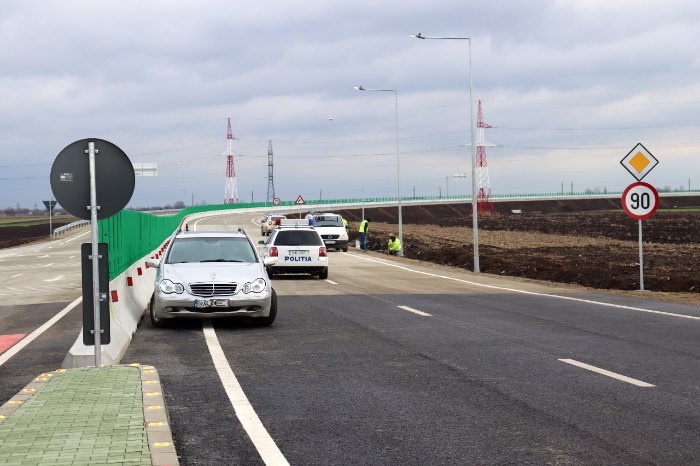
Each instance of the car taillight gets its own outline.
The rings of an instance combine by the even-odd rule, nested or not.
[[[320,247],[319,250],[319,257],[327,257],[327,252],[326,247]]]
[[[270,250],[270,256],[273,257],[278,257],[278,249],[275,247],[271,247]]]
[[[275,222],[275,225],[279,226],[281,223],[281,219],[277,218],[279,219],[275,219],[274,224]]]

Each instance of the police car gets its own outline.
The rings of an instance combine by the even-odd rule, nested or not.
[[[321,279],[328,279],[328,260],[326,247],[321,237],[314,227],[310,226],[307,219],[282,219],[279,226],[272,231],[266,241],[259,241],[263,246],[263,257],[267,266],[267,272],[270,277],[276,274],[293,273],[306,273],[317,276]]]
[[[332,249],[341,250],[347,253],[348,247],[348,236],[342,216],[332,213],[318,213],[314,215],[314,227],[321,236],[327,248]]]

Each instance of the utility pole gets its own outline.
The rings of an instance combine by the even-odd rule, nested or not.
[[[268,180],[267,197],[266,202],[272,202],[275,197],[274,180],[273,174],[274,170],[273,152],[271,138],[268,145]]]
[[[574,190],[573,181],[571,181],[571,192],[572,196],[574,194]]]
[[[322,189],[320,189],[319,192],[319,201],[323,200],[322,199]]]
[[[564,195],[564,182],[561,182],[561,194]]]
[[[439,186],[439,198],[442,198],[442,195],[441,186]]]
[[[251,190],[251,203],[255,202],[254,201],[254,190]]]
[[[449,197],[449,176],[446,176],[446,197]]]

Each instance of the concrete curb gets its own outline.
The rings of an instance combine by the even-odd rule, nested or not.
[[[0,424],[4,421],[12,414],[16,411],[28,400],[36,393],[43,388],[56,373],[65,372],[65,369],[58,369],[51,372],[42,373],[26,386],[16,395],[11,398],[4,404],[0,406]]]
[[[143,406],[145,426],[152,463],[155,466],[172,466],[179,465],[179,460],[177,456],[172,436],[168,414],[158,373],[154,366],[135,364],[129,366],[139,367],[141,374],[143,401]]]

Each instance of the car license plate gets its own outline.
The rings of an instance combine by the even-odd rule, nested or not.
[[[307,250],[290,250],[292,251],[288,251],[288,255],[293,256],[307,256],[309,255],[309,251]]]
[[[228,300],[206,299],[195,299],[194,303],[194,307],[197,308],[220,307],[228,307]]]
[[[334,244],[337,242],[334,240],[326,240],[325,243],[328,244]]]

